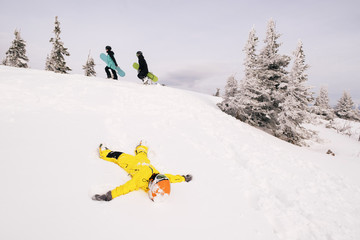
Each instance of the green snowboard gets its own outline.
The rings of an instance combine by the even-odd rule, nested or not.
[[[154,73],[149,72],[148,74],[147,72],[147,77],[153,81],[153,82],[157,82],[158,81],[158,77],[153,74]],[[137,70],[139,69],[139,64],[135,62],[134,64],[133,62],[133,68]]]

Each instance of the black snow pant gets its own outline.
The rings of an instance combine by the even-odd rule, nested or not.
[[[117,74],[115,70],[110,68],[107,66],[106,65],[105,69],[107,76],[107,78],[113,78],[115,80],[119,79],[117,78]],[[113,77],[111,75],[109,69],[110,69],[113,75]]]
[[[148,72],[142,71],[140,71],[137,76],[138,76],[138,78],[142,80],[146,77]]]

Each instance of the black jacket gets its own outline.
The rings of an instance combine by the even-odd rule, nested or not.
[[[145,74],[149,73],[148,72],[148,67],[143,55],[139,55],[138,57],[139,63],[139,71]]]
[[[108,53],[108,54],[115,64],[115,66],[119,66],[118,65],[116,61],[114,56],[114,52],[110,50],[106,52]]]

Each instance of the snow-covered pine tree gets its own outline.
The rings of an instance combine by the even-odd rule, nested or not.
[[[355,105],[354,112],[354,116],[355,114],[354,119],[354,120],[359,121],[360,121],[360,114],[359,105],[358,104],[354,104]],[[360,138],[359,139],[360,141]]]
[[[96,72],[94,68],[95,66],[94,60],[90,55],[90,53],[89,53],[87,61],[85,65],[83,65],[83,69],[85,72],[85,76],[96,76]]]
[[[236,117],[237,109],[236,101],[236,97],[238,90],[238,83],[234,76],[233,75],[228,78],[227,83],[225,87],[225,93],[224,98],[222,102],[218,104],[218,106],[221,110],[230,115]]]
[[[214,93],[213,96],[220,97],[220,88],[217,88],[215,95]]]
[[[28,57],[26,55],[26,42],[21,38],[19,30],[15,30],[14,35],[15,33],[15,38],[12,43],[11,47],[9,49],[6,53],[6,57],[3,61],[2,63],[7,66],[10,66],[22,68],[28,68],[27,62],[29,61]]]
[[[335,108],[335,113],[339,118],[351,120],[355,120],[355,113],[353,107],[354,109],[354,103],[349,93],[345,91],[344,91],[343,95],[339,100]]]
[[[319,94],[319,95],[315,100],[315,104],[313,105],[325,108],[330,108],[329,101],[328,92],[327,88],[323,87],[321,87]]]
[[[45,66],[45,70],[50,71],[54,71],[54,69],[52,67],[50,57],[51,56],[47,55]]]
[[[265,107],[263,94],[265,91],[264,86],[262,85],[257,77],[257,73],[258,69],[257,64],[258,64],[257,59],[256,49],[258,41],[254,27],[253,27],[249,34],[248,40],[243,50],[245,54],[244,67],[244,77],[241,81],[239,85],[239,89],[237,97],[238,118],[242,121],[254,126],[262,126],[263,107]]]
[[[279,126],[278,125],[277,135],[285,140],[294,144],[301,145],[302,139],[306,139],[310,137],[310,133],[300,125],[306,120],[310,121],[310,115],[308,109],[308,105],[313,101],[312,92],[310,92],[310,87],[306,86],[307,77],[306,70],[308,66],[305,62],[305,55],[303,49],[303,45],[300,40],[294,54],[294,63],[289,76],[288,86],[286,90],[284,102],[280,103],[281,111],[278,116],[278,120]]]
[[[310,86],[306,85],[308,78],[306,71],[309,67],[305,62],[305,56],[303,48],[303,43],[299,40],[297,48],[294,53],[294,58],[295,56],[294,63],[292,69],[290,73],[290,82],[294,89],[294,95],[299,103],[299,108],[304,111],[304,113],[301,122],[305,120],[310,120],[307,118],[311,117],[308,114],[309,110],[309,106],[314,99],[313,94],[314,94],[311,90]]]
[[[230,98],[235,96],[238,90],[238,83],[234,76],[235,75],[233,75],[228,78],[227,83],[225,87],[225,98]]]
[[[285,101],[285,95],[288,84],[288,80],[286,68],[290,61],[290,57],[277,53],[281,44],[277,42],[280,35],[276,33],[275,22],[271,19],[268,23],[265,42],[265,46],[259,54],[257,68],[258,66],[257,77],[261,84],[265,89],[260,100],[263,104],[259,117],[263,127],[273,133],[276,132],[278,125],[278,115],[281,110],[280,104]]]
[[[59,23],[58,18],[56,15],[55,20],[55,28],[53,32],[55,33],[55,38],[51,38],[49,42],[52,42],[53,44],[52,52],[51,53],[49,59],[47,59],[46,70],[55,71],[53,72],[62,73],[66,73],[71,70],[66,64],[64,57],[64,55],[66,56],[70,56],[70,53],[66,50],[68,49],[63,46],[63,43],[60,38],[61,29],[60,28],[60,21]]]
[[[286,97],[282,103],[279,104],[282,110],[278,115],[278,128],[274,134],[279,138],[289,142],[293,144],[300,145],[302,138],[301,130],[302,129],[297,120],[302,117],[303,112],[298,106],[296,102],[296,98],[294,95],[294,91],[292,87],[289,88]]]
[[[329,102],[328,91],[326,87],[321,87],[320,90],[318,97],[315,100],[314,106],[311,109],[312,112],[318,115],[325,117],[326,120],[333,120],[334,118],[334,111],[330,106]]]
[[[244,64],[245,70],[244,68],[245,78],[241,81],[244,82],[252,81],[256,78],[257,70],[257,58],[256,49],[258,42],[258,38],[256,35],[256,31],[254,27],[250,31],[249,35],[248,40],[243,50],[245,53],[245,59]]]

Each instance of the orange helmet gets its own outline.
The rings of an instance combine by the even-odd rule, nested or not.
[[[151,177],[149,181],[149,192],[148,190],[149,198],[153,201],[162,201],[166,199],[170,194],[170,182],[168,178],[163,174],[158,174],[156,175]]]

